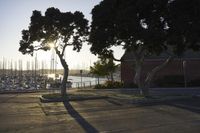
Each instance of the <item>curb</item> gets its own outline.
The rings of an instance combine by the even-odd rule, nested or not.
[[[194,95],[191,97],[196,98],[200,98],[200,95]]]
[[[60,102],[75,101],[79,101],[90,100],[105,99],[109,97],[105,96],[98,96],[84,97],[86,98],[82,97],[76,98],[77,97],[72,97],[68,99],[59,98],[49,99],[42,97],[44,96],[39,96],[41,97],[39,98],[42,103],[56,102]]]
[[[38,90],[21,90],[7,91],[0,91],[0,94],[14,94],[27,93],[35,93],[42,92],[46,92],[46,90],[42,89]]]
[[[124,99],[113,97],[109,97],[109,98],[123,102],[130,104],[156,104],[160,103],[173,101],[178,100],[183,100],[192,98],[194,97],[188,96],[183,96],[185,97],[181,96],[183,97],[170,98],[162,99],[130,99],[132,100],[128,99]]]

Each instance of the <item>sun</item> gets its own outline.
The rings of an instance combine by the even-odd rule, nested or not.
[[[47,44],[49,45],[51,49],[55,47],[54,43],[50,42],[52,43]]]

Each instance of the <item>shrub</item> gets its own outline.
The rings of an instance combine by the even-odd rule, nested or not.
[[[124,84],[124,88],[138,88],[138,85],[132,82],[133,83],[128,83]]]
[[[118,88],[122,88],[123,87],[123,83],[118,81],[112,81],[114,82],[110,81],[106,81],[103,85],[95,85],[95,89],[109,89]]]
[[[98,84],[100,85],[96,85],[95,84],[94,89],[104,89],[106,87],[104,85]]]
[[[108,88],[119,88],[123,87],[123,83],[118,81],[112,81],[114,82],[110,81],[106,81],[105,85],[107,89]]]

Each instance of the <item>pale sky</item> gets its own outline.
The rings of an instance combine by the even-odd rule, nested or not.
[[[58,8],[61,12],[65,12],[69,11],[73,12],[77,10],[82,12],[89,21],[91,21],[91,11],[94,6],[98,4],[102,0],[0,0],[0,61],[2,61],[3,57],[9,60],[17,60],[22,59],[25,65],[26,60],[34,60],[30,55],[23,55],[18,51],[19,47],[19,42],[21,38],[21,32],[23,29],[27,29],[30,22],[30,18],[33,10],[38,10],[44,13],[48,7],[53,7]],[[66,49],[66,59],[70,69],[85,69],[90,68],[88,67],[94,63],[98,58],[91,54],[89,50],[90,46],[86,45],[81,49],[81,52],[77,53],[78,52],[73,52],[71,48]],[[49,64],[51,59],[51,52],[46,52],[42,51],[37,54],[39,60],[46,60],[47,64]],[[115,51],[117,57],[120,58],[124,52],[122,50],[117,48]],[[57,68],[62,68],[59,63]]]

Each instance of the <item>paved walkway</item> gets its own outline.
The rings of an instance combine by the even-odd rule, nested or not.
[[[55,133],[53,132],[60,133],[80,133],[89,132],[93,133],[97,132],[108,133],[112,132],[137,133],[199,133],[200,129],[200,99],[193,99],[186,101],[176,101],[172,103],[168,103],[157,105],[142,105],[140,106],[121,103],[118,101],[114,101],[110,99],[93,100],[83,101],[70,102],[70,104],[66,103],[40,103],[39,99],[40,93],[28,93],[24,94],[0,94],[0,133],[14,133],[12,132],[20,133],[46,133],[44,132]]]

